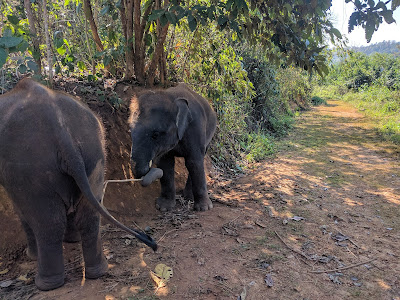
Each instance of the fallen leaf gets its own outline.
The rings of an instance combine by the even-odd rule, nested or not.
[[[164,287],[173,275],[173,271],[171,267],[167,266],[164,264],[158,264],[155,268],[154,272],[152,271],[151,270],[150,274],[153,280],[157,285],[158,288],[163,287]]]
[[[4,280],[6,281],[1,281],[0,283],[0,287],[2,288],[6,288],[12,285],[13,283],[13,281],[11,280]]]
[[[9,269],[5,269],[2,271],[0,271],[0,275],[3,275],[9,272]]]
[[[27,274],[25,275],[20,275],[17,279],[17,280],[26,282],[26,281],[30,280],[27,278]]]
[[[173,271],[171,267],[167,266],[164,264],[158,264],[155,268],[155,273],[160,277],[167,281],[173,276]]]
[[[159,288],[163,287],[167,284],[166,283],[163,279],[159,277],[152,271],[150,271],[150,275],[154,282],[156,283],[158,289]]]
[[[266,274],[265,278],[264,279],[264,280],[268,287],[273,287],[274,284],[271,274]]]

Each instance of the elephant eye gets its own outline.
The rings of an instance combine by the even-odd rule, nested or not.
[[[152,139],[156,139],[160,136],[160,132],[156,131],[152,133]]]

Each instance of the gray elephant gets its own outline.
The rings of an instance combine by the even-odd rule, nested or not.
[[[86,278],[97,278],[106,273],[108,265],[103,253],[99,232],[100,214],[119,227],[133,234],[155,250],[157,246],[150,237],[141,232],[129,229],[112,217],[99,202],[103,193],[104,167],[105,161],[103,128],[97,117],[86,107],[66,94],[53,91],[29,79],[22,79],[13,90],[0,97],[0,183],[6,190],[13,202],[26,234],[28,243],[27,253],[30,258],[37,259],[38,271],[35,280],[37,287],[42,290],[56,289],[64,284],[63,239],[81,240],[84,260]]]
[[[197,94],[184,84],[179,84],[178,86],[159,91],[148,91],[132,99],[130,108],[131,112],[129,121],[132,141],[131,159],[134,176],[139,178],[148,172],[153,161],[163,171],[164,175],[161,179],[161,195],[156,202],[156,207],[162,211],[171,210],[175,205],[174,163],[176,157],[184,157],[189,174],[184,191],[184,197],[194,200],[194,210],[206,211],[213,207],[208,195],[204,167],[204,159],[207,149],[216,129],[217,120],[216,115],[206,99]]]

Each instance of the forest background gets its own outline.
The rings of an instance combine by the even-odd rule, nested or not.
[[[399,112],[400,108],[400,43],[389,42],[381,43],[391,48],[391,53],[375,53],[370,55],[360,52],[362,48],[348,49],[340,31],[333,26],[329,0],[258,1],[230,0],[225,1],[133,0],[74,0],[56,1],[36,0],[4,1],[0,2],[1,17],[0,22],[0,82],[1,94],[10,89],[20,77],[31,76],[51,86],[57,81],[68,79],[82,83],[81,92],[94,94],[100,102],[107,102],[118,110],[122,103],[113,87],[121,82],[144,86],[169,86],[182,81],[186,82],[211,101],[218,115],[219,127],[209,153],[215,164],[225,170],[240,171],[248,164],[262,159],[274,152],[273,139],[285,136],[292,126],[296,113],[313,105],[323,104],[328,98],[340,98],[350,101],[377,120],[378,130],[386,137],[400,144]],[[394,23],[393,13],[400,5],[400,0],[381,2],[354,0],[355,9],[349,20],[348,27],[350,32],[357,26],[364,28],[366,41],[370,41],[373,34],[382,22]],[[93,87],[85,90],[84,85]]]

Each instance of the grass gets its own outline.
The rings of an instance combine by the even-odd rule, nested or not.
[[[376,128],[381,135],[387,140],[391,141],[396,144],[400,144],[400,91],[390,90],[387,87],[377,86],[364,87],[357,92],[345,90],[337,86],[331,85],[329,86],[319,86],[314,89],[313,96],[327,100],[332,99],[340,99],[350,103],[357,108],[367,116],[373,119]]]

